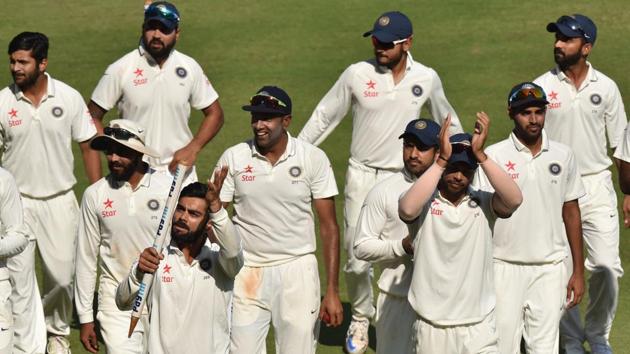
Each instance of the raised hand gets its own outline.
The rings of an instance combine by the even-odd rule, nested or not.
[[[220,198],[220,192],[228,172],[228,166],[223,166],[219,169],[220,168],[215,169],[213,179],[207,181],[208,185],[208,191],[205,197],[208,202],[210,207],[210,211],[214,213],[220,210],[222,205]]]
[[[445,168],[452,154],[452,147],[450,142],[449,129],[451,122],[451,117],[450,113],[449,113],[443,123],[439,135],[439,153],[436,158],[437,158],[437,162],[441,167]]]
[[[473,153],[478,161],[478,162],[482,163],[488,158],[484,152],[484,146],[488,135],[490,124],[490,118],[484,111],[476,113],[477,117],[471,143],[471,148]]]

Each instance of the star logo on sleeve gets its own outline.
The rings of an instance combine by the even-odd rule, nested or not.
[[[507,161],[509,162],[505,164],[505,166],[507,169],[507,171],[515,171],[515,168],[516,164],[510,161]]]
[[[18,111],[13,108],[8,112],[8,114],[10,117],[11,118],[17,118],[17,115]]]
[[[112,208],[113,208],[113,201],[108,198],[107,199],[107,200],[103,203],[105,207],[105,209]]]
[[[138,68],[133,72],[136,76],[136,78],[139,77],[143,77],[143,70],[139,68]]]

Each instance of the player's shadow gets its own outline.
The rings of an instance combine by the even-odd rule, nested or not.
[[[344,347],[345,337],[352,317],[351,306],[347,301],[342,303],[344,315],[344,320],[341,326],[335,327],[327,327],[323,322],[320,328],[319,341],[320,344],[328,346],[335,346]],[[375,328],[370,324],[369,331],[369,347],[374,351],[376,347],[376,339]]]

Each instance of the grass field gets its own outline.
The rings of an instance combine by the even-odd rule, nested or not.
[[[437,70],[441,77],[447,95],[467,130],[472,127],[475,111],[485,110],[493,119],[490,143],[503,139],[512,127],[505,113],[507,91],[516,83],[533,79],[553,65],[552,49],[553,35],[546,32],[545,25],[563,14],[579,12],[589,15],[599,27],[598,38],[590,60],[594,65],[616,81],[628,105],[630,97],[630,78],[626,61],[630,56],[630,37],[627,30],[630,19],[630,4],[626,0],[553,2],[530,2],[499,0],[475,1],[382,1],[348,0],[290,1],[286,0],[240,1],[183,0],[176,3],[182,15],[182,33],[176,48],[193,57],[202,65],[221,97],[220,101],[225,111],[225,125],[216,138],[205,148],[197,163],[200,178],[205,178],[224,149],[250,136],[249,117],[240,108],[259,87],[265,84],[274,84],[285,88],[293,98],[294,113],[290,132],[296,136],[319,100],[349,64],[372,56],[370,40],[361,37],[381,12],[394,9],[404,11],[413,20],[415,36],[412,51],[415,59]],[[142,0],[88,1],[84,0],[32,1],[3,0],[5,18],[0,24],[0,46],[6,47],[10,39],[19,32],[27,30],[44,32],[50,37],[49,74],[77,88],[87,100],[107,65],[137,46],[142,19]],[[350,119],[346,119],[322,145],[333,163],[338,185],[342,189],[350,142]],[[630,340],[625,324],[630,322],[630,285],[627,277],[622,279],[619,307],[611,338],[613,347],[617,353],[630,352]],[[335,331],[323,330],[319,353],[338,353],[345,333],[344,328]],[[621,235],[621,255],[624,266],[630,269],[630,233],[624,229]],[[80,181],[75,189],[79,197],[87,185],[84,173],[78,158],[76,173]],[[82,352],[77,330],[72,330],[73,351]],[[0,71],[0,82],[3,86],[11,82],[8,68]],[[338,222],[342,224],[343,198],[337,198]],[[198,127],[200,115],[196,111],[191,122],[194,131]],[[340,279],[342,300],[347,301],[344,280]],[[115,114],[111,112],[106,119],[114,118]]]

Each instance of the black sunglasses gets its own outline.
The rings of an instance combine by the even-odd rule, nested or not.
[[[131,132],[122,128],[116,127],[105,127],[104,130],[104,134],[108,136],[112,136],[117,139],[126,141],[132,138],[142,141],[138,136]]]

